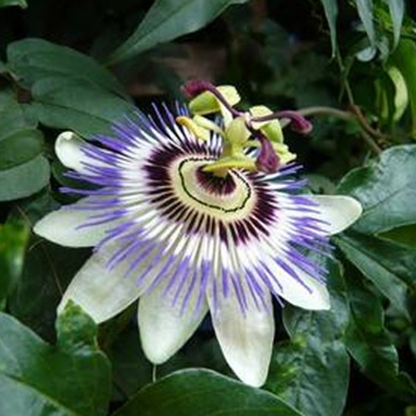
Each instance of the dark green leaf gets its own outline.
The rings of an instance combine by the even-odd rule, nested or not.
[[[401,39],[392,57],[392,61],[402,74],[405,80],[407,86],[411,107],[413,123],[413,129],[412,133],[414,138],[416,138],[416,47],[413,41],[406,39]]]
[[[22,275],[8,299],[8,305],[10,312],[26,325],[45,338],[54,339],[54,324],[56,317],[56,309],[64,290],[75,274],[81,267],[90,254],[90,249],[67,249],[33,236],[29,244]],[[43,190],[40,194],[14,204],[15,208],[8,219],[14,221],[24,221],[30,228],[46,214],[60,207],[51,197],[47,190]]]
[[[35,223],[48,213],[59,208],[59,204],[53,199],[48,189],[43,189],[42,191],[32,196],[21,201],[14,202],[14,207],[7,220],[18,221],[25,221],[31,229]]]
[[[359,15],[369,39],[372,47],[374,48],[376,44],[376,39],[373,18],[373,0],[355,0],[358,12]]]
[[[32,240],[30,248],[27,254],[22,276],[9,298],[9,308],[12,314],[44,337],[51,338],[54,321],[56,317],[56,310],[65,288],[86,260],[89,254],[88,250],[70,250],[44,241]]]
[[[349,381],[349,358],[341,338],[347,323],[347,310],[343,297],[335,291],[331,291],[333,295],[331,299],[332,306],[330,311],[307,311],[286,305],[283,312],[284,323],[291,337],[290,341],[277,346],[272,363],[268,381],[267,388],[308,416],[335,416],[343,414]],[[341,274],[340,265],[328,259],[325,264],[329,269],[331,287],[340,284]]]
[[[25,106],[18,103],[14,93],[10,89],[0,90],[0,141],[5,137],[13,133],[14,131],[26,128],[31,128],[36,127],[36,123],[28,117],[25,111]]]
[[[37,416],[55,415],[60,416],[106,416],[110,392],[110,368],[108,360],[97,348],[96,339],[97,328],[94,322],[75,305],[68,306],[58,320],[58,345],[54,347],[47,344],[31,331],[9,315],[0,313],[0,392],[2,399],[0,403],[0,415],[27,416],[30,408],[30,415]]]
[[[211,416],[223,414],[229,416],[299,416],[302,415],[276,396],[261,390],[252,388],[208,370],[185,370],[180,371],[142,389],[136,396],[114,415],[115,416],[165,416]]]
[[[328,22],[330,33],[332,49],[332,55],[335,56],[337,47],[337,28],[338,6],[337,0],[320,0],[324,8],[326,18]]]
[[[405,10],[405,5],[404,0],[383,0],[388,4],[392,21],[394,34],[394,44],[396,47],[400,40],[402,26]]]
[[[8,201],[29,196],[37,192],[47,185],[49,181],[50,170],[48,161],[41,155],[39,155],[28,162],[12,168],[0,172],[0,181],[1,185],[0,190],[0,201]]]
[[[349,260],[390,300],[395,307],[399,309],[407,315],[405,305],[403,305],[403,294],[406,290],[406,287],[416,293],[416,281],[415,277],[416,263],[416,250],[399,245],[389,241],[380,239],[372,236],[368,236],[354,232],[348,232],[336,238],[337,245],[339,246]]]
[[[4,138],[0,142],[0,171],[4,171],[11,168],[21,165],[33,159],[42,152],[43,136],[39,130],[29,129],[24,130],[20,130]]]
[[[136,110],[134,106],[126,101],[95,86],[85,83],[60,77],[54,77],[41,80],[34,85],[32,92],[34,99],[32,106],[38,117],[40,122],[50,127],[62,129],[70,129],[78,133],[83,136],[88,136],[93,134],[109,132],[111,124],[123,120],[123,117],[128,115]]]
[[[416,386],[407,374],[399,371],[398,355],[391,338],[384,326],[384,317],[381,302],[374,293],[364,287],[358,276],[346,273],[344,279],[346,288],[345,292],[350,310],[350,321],[345,336],[345,343],[350,353],[365,375],[388,392],[402,399],[415,402],[416,397]]]
[[[26,0],[0,0],[0,8],[10,6],[19,6],[24,9],[25,8],[28,6]]]
[[[397,242],[401,244],[407,245],[415,249],[416,249],[416,224],[407,226],[399,227],[389,231],[381,234],[381,237]]]
[[[39,39],[25,39],[10,44],[7,51],[8,61],[8,67],[22,84],[28,88],[33,86],[36,82],[46,78],[60,76],[69,79],[85,82],[99,87],[110,92],[125,96],[125,93],[123,88],[112,74],[101,66],[91,58],[67,47],[58,45]]]
[[[5,299],[12,288],[16,283],[22,271],[25,248],[27,243],[29,233],[28,228],[21,223],[7,223],[0,226],[0,300]]]
[[[147,14],[136,30],[110,57],[110,62],[114,63],[128,59],[161,43],[165,43],[185,34],[195,32],[206,25],[217,17],[228,7],[234,4],[241,4],[248,0],[184,0],[179,2],[175,0],[156,0]]]
[[[152,369],[152,365],[146,358],[141,350],[139,334],[137,323],[133,322],[120,334],[119,334],[114,342],[111,341],[111,327],[117,328],[121,324],[117,321],[127,319],[123,315],[109,323],[105,328],[106,332],[102,334],[105,341],[104,347],[108,341],[110,347],[108,354],[113,366],[113,373],[114,383],[118,393],[126,397],[132,397],[138,390],[151,381]],[[226,375],[231,371],[225,362],[217,340],[213,337],[206,339],[203,337],[199,337],[197,332],[188,342],[185,347],[179,351],[167,362],[157,367],[157,376],[161,377],[183,369],[205,367]],[[133,306],[133,313],[136,313],[136,308]],[[106,334],[109,327],[110,335]],[[130,315],[126,312],[127,317]]]
[[[136,323],[133,323],[123,331],[111,345],[108,355],[112,363],[113,373],[113,380],[116,391],[124,397],[131,397],[135,395],[139,389],[143,387],[151,381],[152,371],[152,364],[146,358],[141,350],[138,327]],[[112,325],[111,321],[108,325]],[[160,373],[160,368],[157,372]]]
[[[353,228],[364,233],[378,233],[402,226],[416,223],[416,181],[411,173],[416,171],[416,145],[405,145],[392,148],[382,153],[379,159],[366,167],[356,169],[351,172],[342,180],[338,189],[338,193],[351,195],[359,200],[364,208],[364,214]]]

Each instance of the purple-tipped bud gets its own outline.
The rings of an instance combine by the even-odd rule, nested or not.
[[[279,169],[280,165],[280,160],[273,147],[270,141],[262,135],[259,135],[258,137],[261,144],[261,148],[256,161],[256,165],[259,170],[266,173],[271,173],[275,172]]]
[[[211,91],[216,90],[216,87],[211,83],[207,81],[201,80],[193,80],[189,81],[181,87],[183,94],[189,98],[193,98],[201,94],[206,91]]]
[[[290,120],[292,129],[302,134],[308,134],[312,131],[313,127],[312,123],[307,120],[304,116],[299,113],[295,111],[282,111],[278,113],[278,117],[281,119],[285,118]]]

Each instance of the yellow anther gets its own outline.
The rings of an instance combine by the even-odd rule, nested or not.
[[[190,111],[194,114],[202,115],[215,113],[221,111],[220,103],[213,93],[209,91],[205,91],[190,101],[189,106]],[[221,94],[229,105],[232,106],[236,105],[240,101],[240,97],[235,87],[231,86],[218,86],[217,89]]]
[[[261,130],[264,135],[272,142],[283,143],[283,134],[280,122],[276,119],[270,121],[256,122],[252,122],[253,128],[257,130]],[[249,108],[250,114],[254,117],[262,117],[267,116],[273,114],[269,108],[265,106],[260,105]]]
[[[186,128],[196,137],[204,141],[208,140],[210,137],[210,131],[203,127],[199,125],[193,120],[187,117],[183,116],[180,116],[176,118],[176,122],[180,125],[184,126]]]

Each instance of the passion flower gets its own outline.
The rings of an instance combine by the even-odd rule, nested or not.
[[[299,195],[305,183],[294,178],[298,167],[290,163],[279,167],[278,172],[268,173],[256,170],[256,163],[238,165],[244,154],[231,154],[231,163],[220,164],[225,145],[230,147],[225,134],[212,130],[204,142],[182,123],[175,122],[178,117],[187,118],[190,112],[184,107],[178,107],[174,113],[163,107],[156,109],[153,117],[141,114],[113,126],[113,134],[94,137],[92,141],[84,141],[71,132],[61,133],[56,142],[56,154],[63,164],[72,170],[70,176],[95,186],[89,190],[63,188],[63,192],[69,192],[84,196],[78,202],[51,213],[35,225],[35,232],[53,242],[70,247],[95,247],[92,256],[75,276],[64,294],[60,309],[71,299],[77,303],[99,323],[108,320],[139,299],[138,318],[142,347],[149,360],[156,364],[165,362],[189,339],[207,313],[211,314],[214,329],[226,360],[237,376],[248,385],[261,386],[266,379],[271,356],[275,327],[272,308],[272,298],[314,311],[330,308],[330,299],[325,284],[326,271],[304,254],[306,250],[329,253],[328,237],[345,229],[361,215],[361,205],[351,197]],[[270,153],[272,146],[263,144],[261,151]],[[239,141],[250,147],[249,137]],[[231,114],[229,122],[239,114]]]

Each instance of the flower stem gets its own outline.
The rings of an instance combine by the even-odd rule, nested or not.
[[[334,117],[348,122],[349,121],[357,123],[362,128],[362,136],[364,140],[374,153],[379,154],[383,151],[382,150],[374,139],[375,138],[387,138],[382,133],[376,130],[370,125],[358,106],[354,105],[355,106],[350,106],[350,110],[348,111],[330,107],[320,106],[304,108],[297,111],[304,116],[325,116]],[[282,123],[282,127],[288,124]]]

